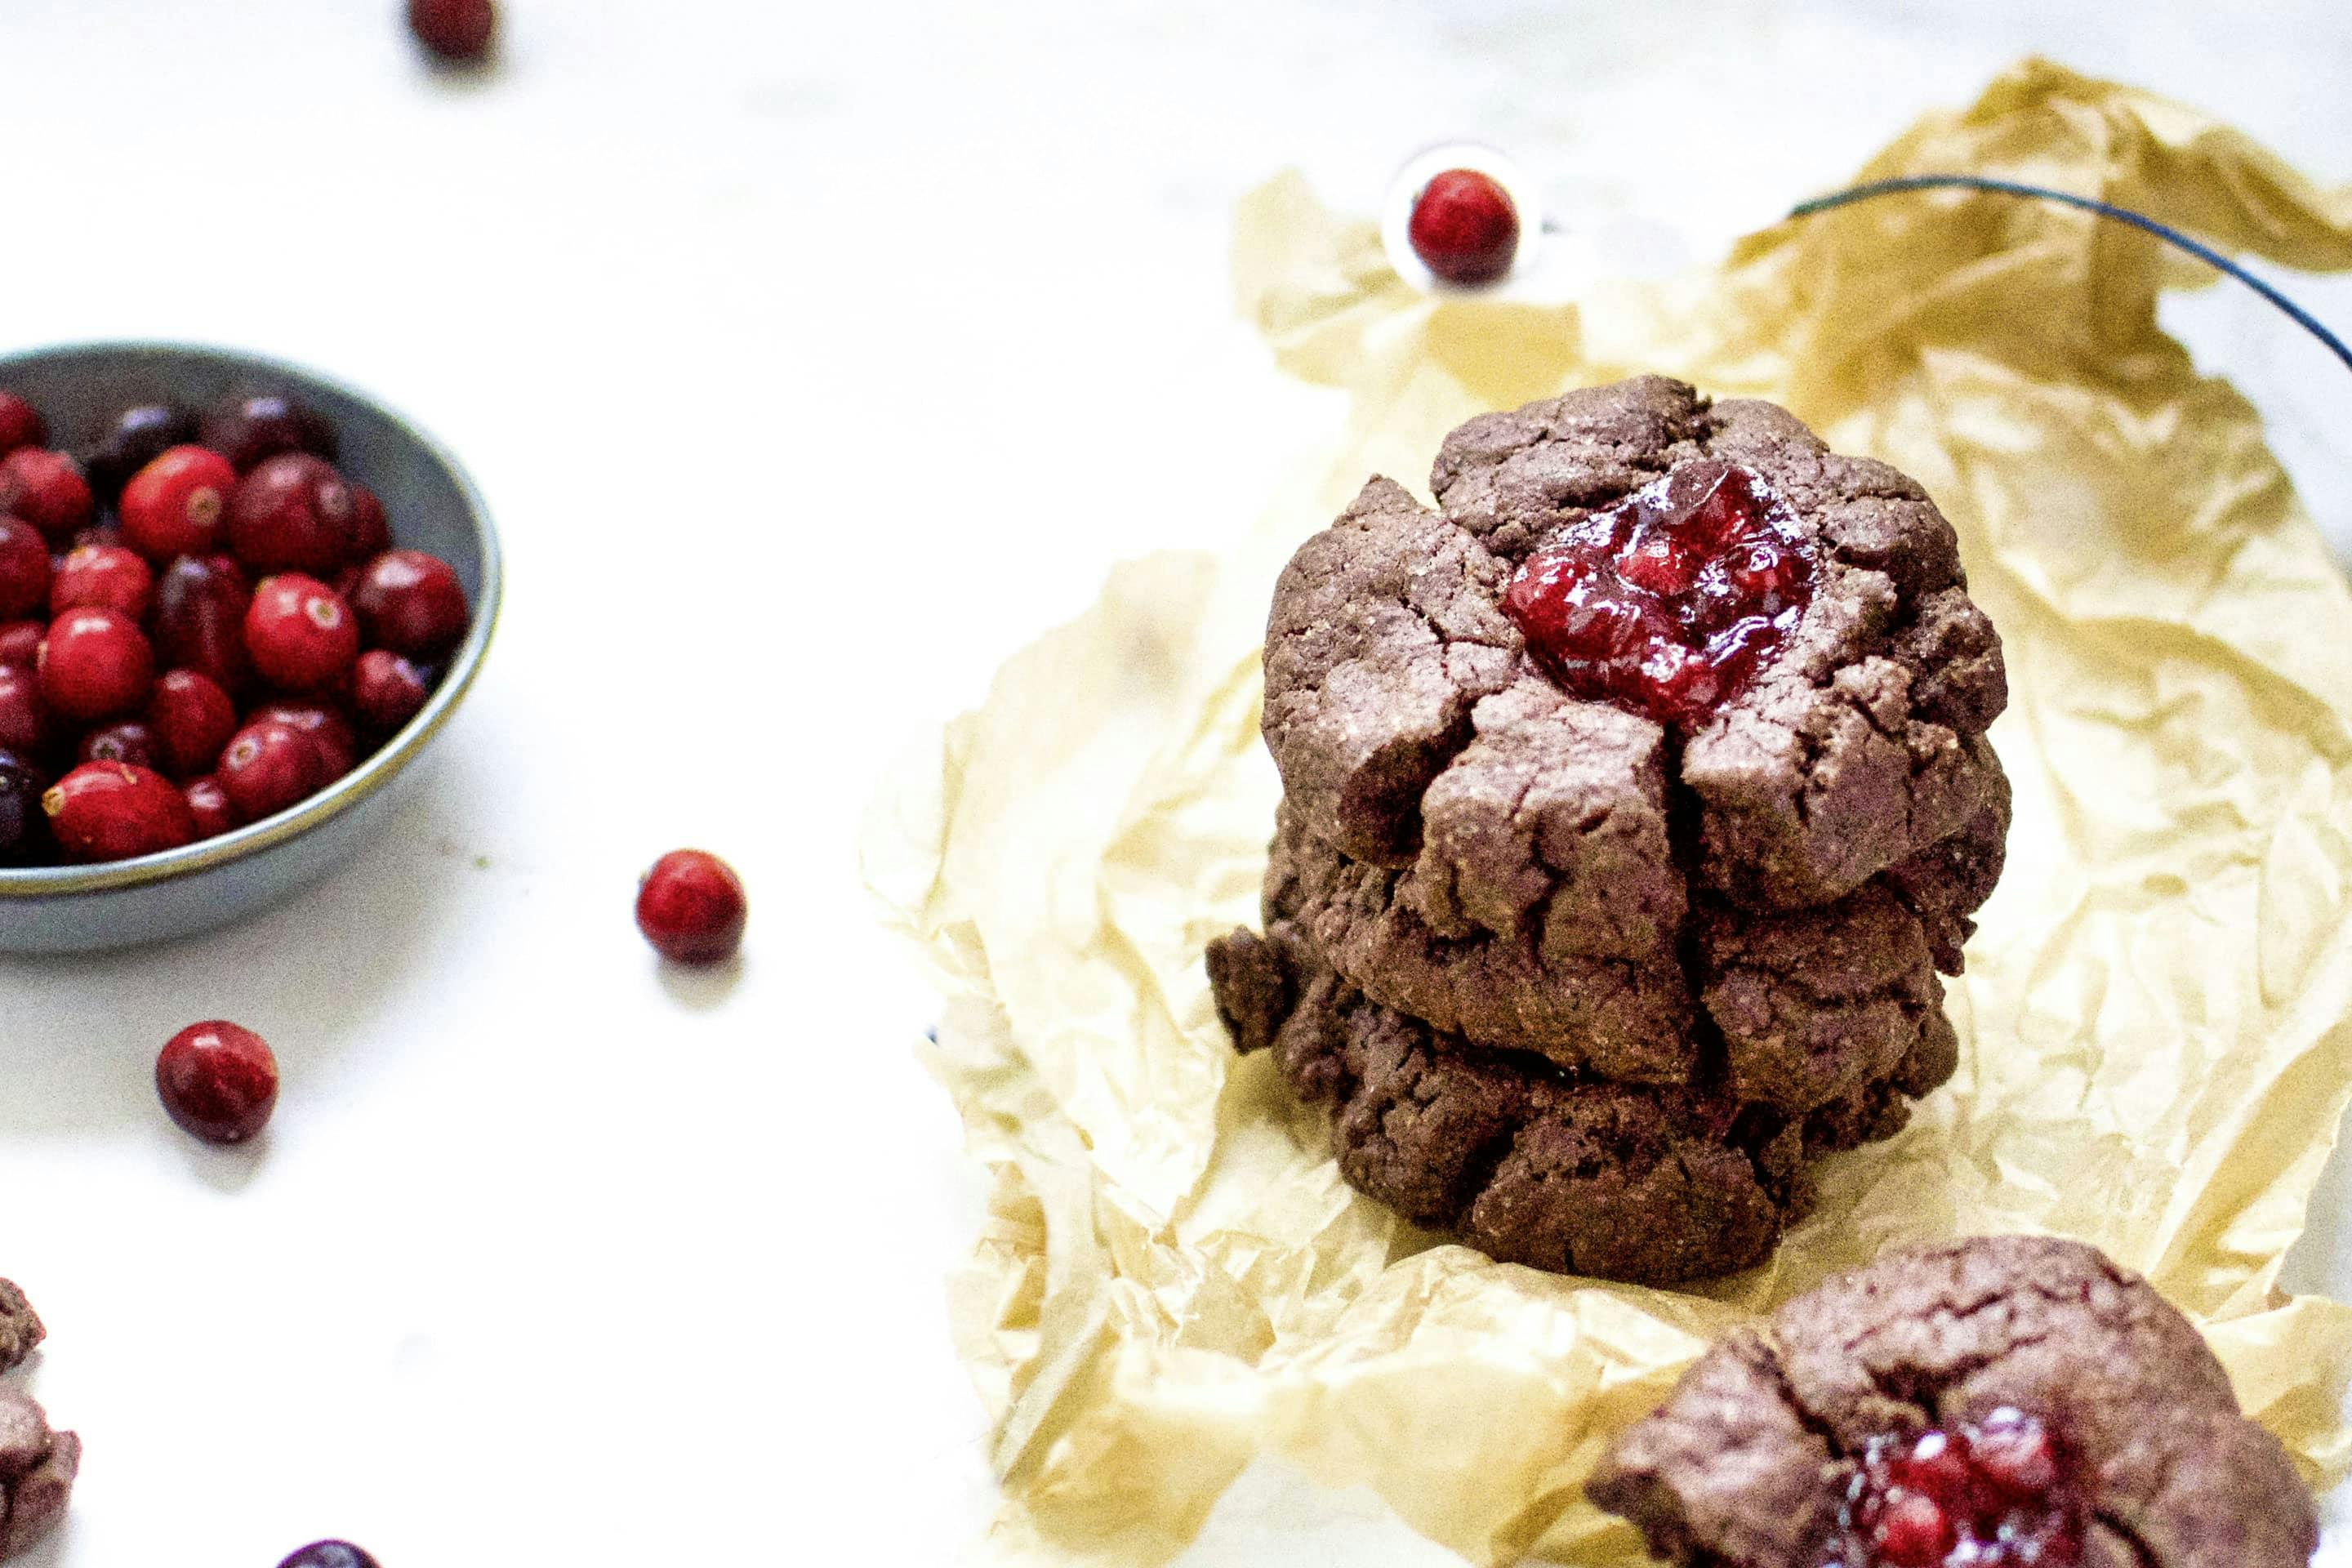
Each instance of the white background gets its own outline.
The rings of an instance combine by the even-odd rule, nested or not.
[[[438,79],[415,61],[389,0],[0,0],[0,342],[157,334],[245,344],[320,364],[411,411],[463,454],[495,505],[511,553],[509,612],[483,685],[385,839],[333,883],[238,931],[127,958],[0,965],[0,1270],[26,1283],[55,1330],[34,1386],[90,1444],[73,1522],[36,1564],[264,1568],[314,1535],[350,1534],[397,1568],[498,1563],[951,1562],[973,1558],[990,1506],[978,1412],[948,1349],[940,1286],[975,1205],[951,1117],[911,1055],[932,1005],[871,923],[854,873],[856,820],[878,773],[1030,635],[1080,608],[1115,556],[1230,538],[1335,410],[1326,395],[1284,385],[1228,310],[1223,263],[1231,199],[1283,163],[1303,163],[1339,205],[1370,208],[1388,171],[1428,140],[1483,133],[1538,169],[1564,220],[1630,267],[1689,259],[1847,172],[1923,108],[1958,101],[2028,48],[2173,91],[2233,118],[2330,181],[2352,180],[2352,15],[2336,1],[1622,5],[1360,3],[784,5],[761,0],[510,0],[504,65],[478,83]],[[2314,500],[2352,520],[2351,386],[2251,307],[2216,292],[2180,312],[2202,354],[2255,385]],[[193,1147],[153,1105],[152,1054],[181,1024],[216,1015],[261,1029],[281,1053],[286,1098],[264,1147],[231,1155]],[[1196,1564],[1436,1562],[1368,1505],[1255,1473],[1218,1514]],[[635,873],[682,842],[731,856],[754,893],[747,961],[716,979],[661,973],[629,923]],[[2352,1264],[2322,1246],[2301,1274],[2342,1288]],[[2339,326],[2352,326],[2352,289],[2308,290]]]

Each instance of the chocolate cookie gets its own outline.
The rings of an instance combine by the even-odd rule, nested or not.
[[[0,1386],[0,1560],[14,1556],[43,1539],[64,1515],[81,1456],[81,1444],[75,1433],[53,1431],[40,1405],[14,1388]]]
[[[1631,1519],[1656,1554],[1677,1563],[1765,1568],[2299,1568],[2317,1545],[2313,1502],[2276,1440],[2241,1415],[2226,1373],[2191,1325],[2141,1280],[2081,1243],[2003,1236],[1897,1252],[1785,1305],[1762,1327],[1737,1332],[1707,1352],[1658,1410],[1619,1438],[1586,1489],[1598,1505]]]
[[[11,1281],[0,1279],[0,1372],[8,1371],[22,1363],[43,1341],[46,1330],[22,1290]]]

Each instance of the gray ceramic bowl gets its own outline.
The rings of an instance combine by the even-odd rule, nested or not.
[[[0,952],[26,954],[74,952],[130,946],[186,935],[232,921],[290,896],[343,862],[386,817],[398,779],[447,723],[478,673],[495,629],[502,595],[502,558],[483,499],[453,458],[428,436],[372,399],[314,373],[263,357],[194,345],[96,342],[0,355],[0,387],[26,398],[47,417],[52,444],[69,451],[89,446],[116,410],[136,403],[170,399],[201,409],[235,390],[278,390],[296,395],[322,412],[338,431],[340,468],[382,497],[397,542],[438,554],[457,570],[475,613],[471,628],[422,713],[352,773],[295,807],[232,833],[167,853],[96,866],[0,869]]]

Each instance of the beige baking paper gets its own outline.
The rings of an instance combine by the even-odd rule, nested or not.
[[[1898,196],[1752,236],[1708,276],[1554,307],[1428,300],[1390,272],[1370,224],[1335,219],[1292,177],[1244,202],[1234,251],[1240,301],[1292,374],[1348,389],[1352,411],[1342,448],[1230,555],[1171,554],[1118,568],[1096,607],[1006,663],[989,699],[875,815],[869,879],[953,998],[932,1062],[994,1178],[986,1232],[952,1288],[960,1343],[992,1417],[1003,1555],[1036,1562],[1152,1563],[1179,1552],[1254,1455],[1278,1454],[1329,1485],[1370,1484],[1412,1527],[1474,1561],[1631,1562],[1637,1543],[1580,1500],[1580,1483],[1603,1441],[1657,1399],[1710,1335],[1894,1242],[1961,1233],[2046,1229],[2088,1239],[2142,1271],[2207,1327],[2248,1405],[2321,1482],[2347,1468],[2338,1401],[2352,1365],[2352,1310],[2274,1289],[2352,1083],[2352,960],[2343,918],[2352,875],[2352,602],[2243,400],[2156,328],[2158,291],[2210,277],[2141,233],[2052,205],[1958,193]],[[1254,915],[1277,782],[1257,738],[1257,639],[1279,563],[1374,471],[1420,489],[1442,434],[1472,413],[1646,369],[1788,404],[1840,449],[1885,458],[1924,481],[1958,528],[1976,594],[2005,637],[2014,700],[1993,736],[2018,789],[2008,871],[1950,995],[1964,1065],[1897,1140],[1830,1163],[1822,1204],[1766,1268],[1694,1293],[1623,1288],[1506,1267],[1408,1228],[1340,1184],[1318,1116],[1286,1108],[1265,1060],[1236,1061],[1213,1016],[1200,960],[1206,941]],[[1964,111],[1928,117],[1864,171],[1992,173],[2095,195],[2294,267],[2352,268],[2352,190],[2323,192],[2240,135],[2173,104],[2028,61]]]

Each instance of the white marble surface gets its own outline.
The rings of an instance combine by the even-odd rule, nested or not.
[[[485,684],[388,837],[341,878],[271,917],[214,938],[106,962],[0,963],[0,1268],[28,1284],[57,1330],[36,1388],[90,1444],[77,1513],[41,1568],[264,1568],[312,1535],[349,1533],[396,1568],[490,1563],[976,1561],[989,1505],[978,1411],[947,1348],[940,1286],[975,1203],[949,1112],[909,1052],[931,1004],[866,918],[851,853],[856,811],[890,756],[977,694],[996,658],[1087,601],[1109,559],[1160,544],[1216,544],[1336,411],[1326,396],[1282,384],[1227,311],[1223,261],[1230,199],[1283,163],[1303,163],[1338,202],[1368,206],[1402,155],[1436,136],[1482,133],[1540,167],[1562,212],[1644,266],[1690,258],[1848,170],[1907,121],[2031,49],[2170,89],[2231,116],[2332,180],[2352,179],[2352,15],[2332,0],[2234,4],[1538,4],[1230,0],[819,6],[754,0],[511,0],[505,67],[479,85],[436,80],[414,63],[386,0],[8,0],[0,7],[6,342],[153,333],[249,344],[331,367],[414,412],[466,455],[508,531],[513,595]],[[2242,302],[2213,292],[2182,310],[2202,354],[2255,386],[2313,495],[2351,519],[2346,384]],[[182,1022],[223,1014],[264,1030],[285,1058],[286,1100],[265,1148],[238,1156],[194,1149],[161,1119],[147,1083],[153,1050]],[[1189,1561],[1199,1565],[1440,1561],[1369,1505],[1264,1471],[1238,1488]],[[749,961],[714,982],[660,974],[627,921],[635,873],[681,841],[728,852],[755,890]],[[2304,1264],[2310,1280],[2352,1279],[2338,1226]],[[2312,295],[2352,326],[2352,289]]]

